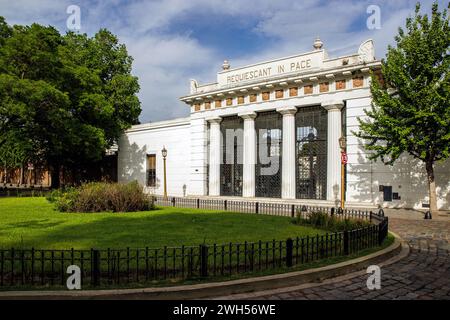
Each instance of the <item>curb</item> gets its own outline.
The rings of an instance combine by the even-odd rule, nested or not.
[[[238,294],[246,294],[302,285],[320,282],[324,280],[350,274],[365,269],[370,265],[385,263],[391,259],[399,260],[398,255],[403,252],[401,240],[399,236],[391,232],[395,237],[394,243],[384,249],[368,255],[339,263],[318,268],[273,275],[219,282],[168,287],[132,289],[91,290],[81,291],[18,291],[0,292],[0,300],[13,299],[43,299],[47,300],[54,299],[58,300],[65,299],[134,299],[167,300],[199,299],[230,296]],[[401,254],[400,259],[405,255]]]
[[[270,296],[280,294],[289,293],[295,291],[307,289],[330,284],[338,283],[347,280],[351,279],[358,276],[367,275],[366,270],[362,270],[351,273],[344,275],[326,279],[322,281],[313,283],[306,283],[290,287],[286,287],[254,292],[237,294],[226,296],[215,297],[210,300],[246,300],[257,299],[266,296]],[[380,267],[384,267],[392,264],[397,262],[402,259],[408,256],[410,252],[410,247],[405,241],[401,240],[401,248],[399,253],[384,261],[377,264]],[[398,236],[392,232],[389,233],[396,235],[396,239]]]

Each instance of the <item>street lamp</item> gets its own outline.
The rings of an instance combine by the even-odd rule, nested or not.
[[[166,164],[167,150],[164,145],[162,150],[161,150],[163,158],[164,177],[164,191],[163,200],[168,200],[167,193],[167,187],[166,170]]]
[[[346,140],[345,136],[341,136],[339,139],[339,144],[341,151],[341,205],[341,209],[344,209],[345,193],[345,166],[347,161],[346,148]]]

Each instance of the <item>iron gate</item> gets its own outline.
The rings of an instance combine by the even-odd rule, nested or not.
[[[221,196],[242,196],[243,158],[243,119],[237,116],[224,117],[221,123],[221,131],[223,139],[222,150],[222,154],[223,156],[220,168],[221,182]]]
[[[300,199],[326,199],[327,173],[327,111],[323,108],[318,106],[314,107],[300,108],[296,115],[296,196]]]
[[[282,148],[282,118],[281,114],[275,111],[259,113],[255,121],[255,126],[257,137],[257,154],[256,177],[256,189],[255,191],[256,197],[268,197],[281,198],[281,174],[282,170],[281,166]]]

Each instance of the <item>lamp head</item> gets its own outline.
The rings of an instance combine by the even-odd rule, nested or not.
[[[344,150],[346,147],[346,140],[345,136],[341,136],[339,139],[339,144],[340,148]]]

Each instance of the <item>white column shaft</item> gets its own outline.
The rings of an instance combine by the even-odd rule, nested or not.
[[[295,126],[295,113],[283,113],[283,126],[282,130],[283,134],[282,149],[282,199],[296,199],[296,153],[295,147],[296,143]]]
[[[256,154],[256,140],[255,123],[254,119],[256,114],[252,113],[241,116],[244,118],[244,128],[243,151],[243,197],[255,197],[255,176]]]
[[[282,138],[282,193],[281,195],[283,199],[296,199],[296,136],[295,113],[297,112],[297,108],[293,106],[286,106],[277,109],[277,111],[283,115]]]
[[[328,122],[327,145],[327,200],[333,201],[337,204],[340,199],[341,170],[340,167],[341,157],[340,152],[339,139],[341,136],[341,105],[327,107],[328,113]]]
[[[209,170],[209,196],[220,196],[220,172],[222,141],[222,137],[220,127],[220,121],[210,121],[210,139]]]

